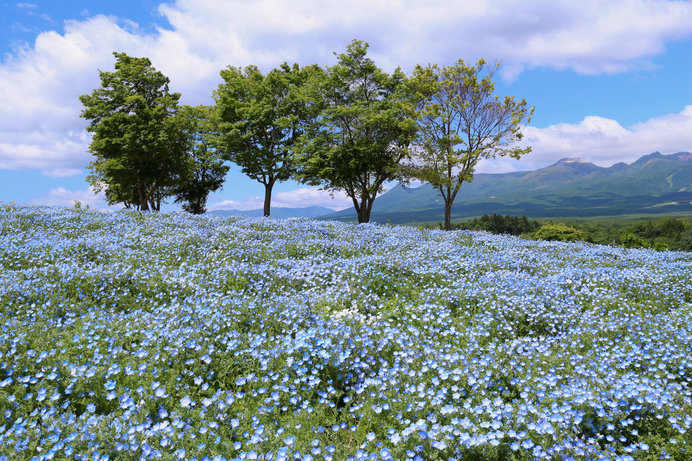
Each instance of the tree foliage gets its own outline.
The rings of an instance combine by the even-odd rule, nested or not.
[[[206,203],[209,193],[221,188],[229,168],[225,163],[216,147],[218,135],[215,130],[217,125],[212,108],[204,105],[194,106],[185,105],[180,108],[178,115],[189,139],[188,149],[185,158],[185,167],[175,189],[176,203],[182,203],[183,210],[195,214],[203,214],[206,210]]]
[[[556,241],[573,242],[586,240],[585,234],[579,230],[571,226],[561,223],[554,223],[550,222],[541,226],[533,235],[535,239],[551,241]]]
[[[296,63],[292,67],[285,63],[279,69],[275,69],[264,75],[256,66],[249,66],[244,69],[231,67],[220,71],[224,81],[215,92],[216,103],[219,115],[221,136],[219,146],[227,159],[239,165],[245,174],[265,186],[264,216],[270,216],[271,196],[275,183],[289,179],[294,172],[293,149],[296,142],[303,133],[309,121],[315,117],[317,109],[311,99],[306,97],[305,86],[313,74],[321,72],[318,66],[311,66],[301,69]]]
[[[516,235],[529,234],[534,232],[540,227],[540,223],[535,220],[530,220],[525,216],[520,217],[516,216],[492,214],[493,215],[484,215],[478,218],[463,222],[453,226],[454,229],[465,229],[486,231],[496,234],[505,234]]]
[[[188,140],[184,129],[176,115],[180,93],[169,93],[169,79],[154,68],[148,58],[131,57],[123,53],[114,53],[116,60],[114,72],[100,72],[101,86],[89,94],[80,96],[80,100],[85,107],[81,116],[91,122],[86,129],[93,134],[89,150],[96,158],[88,165],[91,173],[88,179],[96,191],[104,191],[109,204],[123,203],[127,207],[135,206],[139,210],[159,210],[162,200],[173,193],[174,187],[185,167],[184,155],[188,145]]]
[[[451,207],[463,183],[472,181],[476,165],[483,159],[506,156],[517,159],[531,151],[530,147],[522,148],[515,144],[522,136],[521,129],[524,123],[528,123],[533,112],[524,99],[517,101],[512,97],[500,98],[494,95],[493,76],[498,67],[489,66],[481,59],[474,65],[469,65],[460,59],[456,64],[440,68],[436,65],[417,66],[409,85],[418,96],[418,134],[414,159],[408,166],[410,176],[430,183],[438,189],[444,201],[446,230],[451,230]]]
[[[375,198],[383,189],[385,182],[402,178],[401,161],[408,156],[408,148],[415,134],[414,107],[405,83],[406,78],[403,72],[398,68],[390,75],[379,69],[371,59],[366,56],[368,44],[354,39],[347,48],[346,53],[337,55],[338,63],[330,68],[314,86],[316,103],[323,108],[311,128],[303,138],[298,179],[306,183],[321,186],[330,191],[343,190],[352,200],[360,223],[368,222]]]

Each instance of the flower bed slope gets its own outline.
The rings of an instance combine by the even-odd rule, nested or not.
[[[0,213],[0,456],[5,459],[306,459],[508,459],[689,459],[692,455],[692,254],[525,240],[464,231],[448,232],[303,220],[230,219],[179,214],[98,213],[81,210],[2,207]]]

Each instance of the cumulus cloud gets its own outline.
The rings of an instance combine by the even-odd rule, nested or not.
[[[343,209],[353,205],[352,200],[342,191],[331,192],[323,190],[310,188],[301,188],[296,190],[277,193],[273,198],[273,202],[276,206],[287,207],[321,206],[337,210]]]
[[[170,77],[172,90],[183,93],[183,104],[211,103],[211,95],[219,81],[218,71],[227,65],[244,66],[252,63],[264,68],[278,66],[283,61],[328,65],[335,62],[332,51],[341,51],[354,36],[370,42],[372,56],[381,66],[391,69],[398,64],[409,70],[415,63],[450,63],[461,57],[471,60],[481,57],[502,61],[505,78],[513,78],[525,68],[542,67],[573,70],[584,73],[616,72],[647,66],[647,59],[662,52],[668,42],[692,35],[692,3],[665,0],[557,1],[491,0],[455,3],[423,0],[357,0],[351,3],[334,0],[298,0],[292,3],[273,0],[179,0],[159,5],[158,10],[168,25],[146,33],[128,19],[103,16],[65,22],[63,30],[40,33],[32,45],[21,48],[0,62],[0,168],[41,170],[52,176],[83,169],[88,163],[86,122],[78,117],[82,109],[77,97],[99,86],[98,71],[113,69],[112,50],[150,57],[155,67]]]
[[[311,188],[300,188],[292,191],[286,191],[277,193],[272,196],[272,207],[298,208],[312,206],[320,206],[336,210],[340,210],[352,206],[352,201],[342,192],[336,192],[332,194],[327,191]],[[238,210],[243,211],[263,208],[264,204],[263,197],[256,196],[240,201],[230,200],[226,200],[208,205],[210,210]]]
[[[574,124],[560,123],[543,128],[527,127],[523,130],[525,135],[523,144],[532,146],[533,151],[519,161],[504,159],[483,161],[478,167],[478,172],[503,172],[521,170],[531,170],[549,165],[563,158],[574,157],[603,166],[610,166],[619,162],[631,163],[643,155],[657,151],[666,154],[684,151],[692,152],[692,105],[688,105],[679,113],[662,116],[625,128],[614,120],[596,116],[585,117],[581,122]]]
[[[84,168],[88,162],[88,137],[85,129],[87,122],[79,118],[82,108],[77,96],[91,90],[99,85],[97,69],[109,69],[113,67],[113,57],[110,51],[126,48],[136,49],[132,44],[141,42],[143,38],[119,25],[114,18],[98,16],[85,21],[70,21],[65,26],[65,33],[61,35],[53,31],[39,34],[32,49],[23,49],[17,54],[8,58],[0,66],[0,100],[4,101],[0,109],[0,168],[17,170],[24,169],[42,170],[48,174],[58,170],[78,170]]]
[[[236,64],[275,65],[283,59],[310,62],[330,60],[331,52],[342,49],[354,36],[370,41],[374,55],[393,66],[400,64],[405,67],[428,61],[448,63],[460,57],[469,58],[488,57],[505,62],[507,74],[515,74],[525,67],[545,66],[558,69],[570,68],[584,73],[616,72],[645,64],[641,60],[661,52],[668,40],[688,36],[692,31],[692,5],[684,2],[633,0],[598,1],[586,0],[580,2],[547,0],[528,2],[516,0],[489,0],[473,2],[416,1],[358,0],[346,3],[334,0],[298,0],[290,3],[267,0],[255,1],[179,0],[173,4],[158,7],[173,27],[171,34],[183,38],[188,52],[214,62],[221,56],[234,57]]]
[[[38,199],[31,200],[33,205],[56,206],[73,207],[77,201],[83,206],[89,205],[90,208],[97,209],[108,209],[104,195],[95,193],[91,188],[83,190],[72,191],[59,187],[50,190],[46,195]]]

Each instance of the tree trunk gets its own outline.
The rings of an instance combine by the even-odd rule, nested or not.
[[[138,185],[138,191],[140,202],[139,211],[147,211],[149,210],[148,203],[148,198],[145,193],[142,185]]]
[[[358,214],[358,223],[369,223],[372,206],[374,199],[363,199],[360,206],[357,210]]]
[[[368,223],[369,221],[369,213],[366,206],[361,206],[359,211],[358,209],[358,222],[359,224],[364,223]]]
[[[446,192],[444,186],[439,186],[439,190],[444,202],[444,231],[451,231],[451,214],[452,206],[459,190],[462,184],[461,179],[453,189],[448,185],[446,187]]]
[[[446,231],[450,231],[451,229],[451,215],[452,201],[450,200],[445,200],[444,207],[444,230]]]
[[[270,215],[271,202],[271,198],[273,186],[275,182],[274,180],[270,180],[269,182],[265,184],[264,210],[264,217],[269,217]]]

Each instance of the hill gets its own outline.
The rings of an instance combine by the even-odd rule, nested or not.
[[[0,440],[0,460],[92,459],[347,460],[364,459],[401,460],[658,459],[689,460],[692,429],[692,253],[626,249],[603,245],[539,241],[467,231],[442,232],[408,226],[357,225],[309,220],[227,219],[183,213],[103,213],[94,210],[0,205],[0,400],[4,419]]]
[[[452,211],[453,220],[489,214],[507,214],[540,218],[611,216],[638,214],[656,215],[692,212],[692,153],[684,152],[668,155],[656,152],[645,156],[630,164],[619,163],[609,167],[602,167],[574,158],[564,158],[552,165],[537,170],[497,174],[476,174],[472,183],[464,183]],[[416,188],[396,187],[377,198],[373,206],[372,220],[378,222],[404,223],[437,221],[442,219],[442,199],[432,186],[424,185]],[[348,209],[324,216],[324,218],[349,221],[355,219],[355,211]]]

